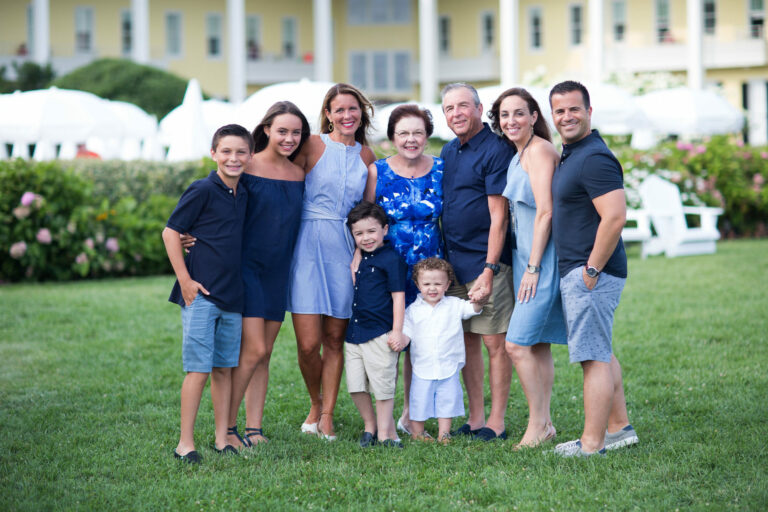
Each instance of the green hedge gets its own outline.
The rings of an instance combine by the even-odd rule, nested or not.
[[[667,142],[650,151],[636,151],[625,147],[616,152],[624,168],[629,205],[639,206],[639,198],[634,191],[641,181],[650,173],[657,174],[679,185],[685,204],[717,206],[724,208],[724,215],[719,218],[719,228],[724,236],[768,236],[768,189],[765,185],[768,180],[768,148],[747,146],[728,136],[717,136],[700,143],[676,142]]]
[[[0,162],[0,182],[4,184],[0,202],[0,281],[39,280],[63,280],[88,277],[159,274],[170,270],[160,234],[181,194],[191,182],[207,175],[213,164],[209,159],[200,163],[162,164],[142,162],[109,162],[87,161],[67,163],[53,162],[37,163],[18,160]]]

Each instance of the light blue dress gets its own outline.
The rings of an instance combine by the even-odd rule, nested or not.
[[[320,314],[345,319],[351,317],[353,287],[349,265],[353,256],[354,243],[346,223],[347,214],[355,204],[362,199],[368,174],[367,167],[360,157],[362,146],[358,142],[353,146],[335,142],[325,133],[320,136],[326,147],[318,162],[306,177],[301,224],[291,266],[288,300],[288,308],[292,313],[307,314]]]
[[[528,346],[540,343],[548,343],[567,344],[567,337],[559,287],[559,278],[556,253],[551,235],[540,263],[541,268],[535,297],[527,303],[516,302],[506,335],[506,340],[519,345]],[[507,183],[503,195],[510,202],[510,210],[517,247],[513,251],[513,269],[514,293],[516,298],[523,275],[527,267],[532,247],[534,222],[536,213],[536,205],[528,174],[524,171],[516,154],[511,161],[507,175]]]

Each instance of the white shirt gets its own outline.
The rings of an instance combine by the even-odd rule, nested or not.
[[[434,306],[427,304],[419,293],[416,299],[405,311],[403,333],[411,339],[410,348],[410,355],[414,374],[424,380],[435,380],[448,378],[465,365],[464,333],[461,321],[478,314],[470,302],[453,296],[445,296]]]

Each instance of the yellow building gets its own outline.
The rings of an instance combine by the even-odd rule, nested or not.
[[[692,87],[718,83],[735,106],[748,108],[752,142],[768,140],[767,102],[768,58],[764,25],[767,0],[474,0],[280,0],[0,0],[0,65],[28,59],[52,64],[59,76],[98,57],[126,57],[188,77],[198,78],[205,92],[237,101],[266,84],[303,78],[355,83],[375,99],[436,101],[440,84],[464,79],[478,85],[519,83],[526,73],[537,71],[548,85],[565,78],[601,80],[613,73],[671,72],[684,76]]]

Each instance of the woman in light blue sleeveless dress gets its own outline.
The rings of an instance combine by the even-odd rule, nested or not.
[[[534,446],[554,438],[557,432],[551,422],[550,403],[554,373],[550,343],[567,344],[567,338],[560,296],[556,254],[551,236],[551,218],[552,206],[551,183],[559,157],[551,141],[548,128],[536,100],[524,89],[514,88],[503,92],[493,105],[489,114],[495,130],[516,146],[517,153],[510,163],[504,195],[510,203],[511,223],[517,246],[513,254],[513,274],[517,300],[507,332],[507,350],[514,364],[529,405],[529,419],[527,428],[518,446]]]
[[[352,307],[353,289],[350,267],[354,244],[346,224],[347,213],[363,197],[368,179],[368,167],[376,158],[366,143],[366,133],[372,114],[372,105],[355,87],[338,83],[331,88],[324,99],[320,136],[311,136],[297,162],[307,172],[301,224],[291,267],[287,309],[291,311],[297,341],[299,366],[310,396],[310,411],[301,427],[302,432],[316,434],[330,441],[335,440],[333,417],[343,366],[343,342]]]

